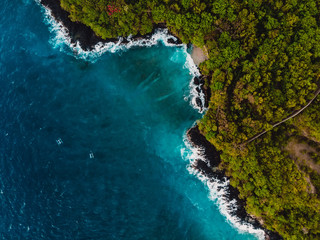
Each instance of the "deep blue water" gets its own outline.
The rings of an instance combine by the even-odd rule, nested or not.
[[[187,171],[188,162],[181,157],[181,149],[185,147],[183,141],[184,132],[201,116],[184,98],[189,95],[190,72],[184,66],[186,56],[182,48],[168,48],[160,44],[150,48],[133,49],[120,53],[106,53],[94,63],[79,60],[53,47],[48,41],[53,37],[44,21],[43,10],[32,0],[2,0],[0,8],[0,210],[0,239],[124,239],[135,240],[142,239],[185,240],[256,239],[252,235],[240,233],[226,222],[225,217],[219,213],[218,208],[208,197],[208,189],[194,176]],[[59,146],[56,141],[61,138],[63,143]],[[88,156],[92,151],[94,158]]]

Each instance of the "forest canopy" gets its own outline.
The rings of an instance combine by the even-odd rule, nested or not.
[[[305,106],[314,96],[320,85],[320,0],[154,0],[61,0],[61,6],[70,13],[70,20],[81,22],[90,27],[103,39],[116,37],[151,33],[156,23],[165,23],[170,31],[186,43],[192,43],[208,51],[209,59],[200,65],[200,69],[205,79],[205,86],[210,93],[209,107],[203,118],[198,123],[200,131],[217,149],[222,151],[222,162],[221,166],[231,178],[231,184],[239,189],[241,198],[245,200],[247,211],[262,221],[267,228],[277,232],[286,239],[320,239],[320,177],[318,172],[320,148],[320,97],[316,98],[301,114],[276,127],[273,126]],[[299,145],[309,149],[302,157],[291,149]],[[271,130],[251,143],[245,144],[252,136],[267,130]]]

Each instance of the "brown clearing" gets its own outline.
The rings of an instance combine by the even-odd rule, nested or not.
[[[316,150],[316,149],[306,143],[302,142],[301,143],[296,140],[298,139],[291,139],[285,148],[286,151],[288,152],[290,157],[294,160],[300,170],[301,170],[299,166],[305,165],[320,174],[320,165],[314,162],[309,154],[310,152],[319,154]],[[311,182],[310,178],[311,177],[307,176],[305,178],[308,183],[310,187],[310,191],[311,193],[315,193],[315,188]]]
[[[193,44],[193,49],[191,55],[192,58],[194,62],[198,67],[200,63],[208,59],[208,57],[206,53],[206,50],[205,46],[203,51],[201,48],[200,48],[194,45]]]

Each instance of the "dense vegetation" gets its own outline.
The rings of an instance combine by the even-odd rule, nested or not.
[[[298,158],[292,157],[286,147],[290,139],[302,136],[319,146],[320,140],[320,96],[301,114],[279,126],[249,144],[242,144],[251,137],[265,130],[303,107],[314,95],[320,84],[320,0],[314,0],[149,0],[61,0],[61,6],[70,12],[70,18],[74,21],[79,21],[89,26],[102,38],[107,38],[150,33],[155,23],[166,23],[167,27],[184,42],[191,42],[207,51],[210,58],[199,66],[206,79],[206,86],[211,92],[209,108],[202,120],[198,123],[200,130],[217,149],[223,150],[221,166],[231,178],[231,184],[239,189],[241,198],[246,200],[248,212],[253,214],[263,221],[267,228],[278,232],[286,239],[320,239],[320,178],[317,172],[307,167],[297,164]],[[314,164],[318,164],[319,151],[314,153]],[[315,191],[309,191],[312,183]],[[119,10],[110,13],[110,8]]]

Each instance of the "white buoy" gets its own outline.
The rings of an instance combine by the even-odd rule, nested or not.
[[[93,152],[90,152],[89,155],[90,159],[93,159],[94,157],[94,156]]]

